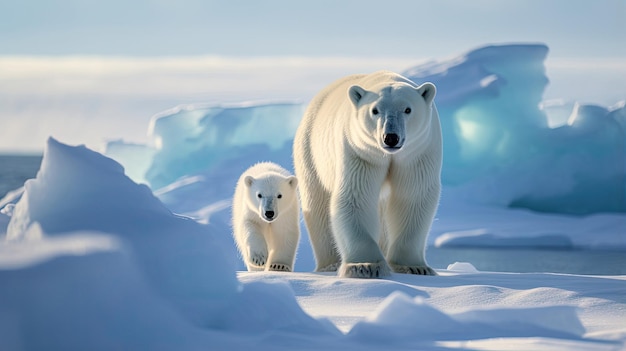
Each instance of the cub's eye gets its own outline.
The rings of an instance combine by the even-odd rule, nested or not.
[[[262,194],[258,193],[260,194],[257,194],[257,196],[258,198],[262,198]]]
[[[377,108],[373,108],[372,113],[374,115],[378,115],[379,113],[378,109]]]
[[[282,197],[282,194],[278,194],[277,197],[279,199],[283,198]]]
[[[404,112],[406,114],[410,114],[412,110],[410,109],[412,108],[407,107]]]

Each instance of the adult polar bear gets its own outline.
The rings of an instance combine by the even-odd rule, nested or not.
[[[425,243],[439,201],[442,154],[442,139],[438,113],[433,102],[436,91],[434,84],[426,83],[419,86],[394,72],[380,71],[367,75],[352,75],[336,81],[322,91],[311,101],[297,130],[294,142],[294,160],[296,177],[300,180],[299,186],[303,212],[316,260],[316,271],[333,271],[339,269],[339,276],[366,278],[390,275],[390,268],[395,272],[428,275],[437,274],[425,262]]]

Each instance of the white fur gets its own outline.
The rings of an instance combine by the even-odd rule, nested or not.
[[[442,145],[439,117],[433,101],[436,89],[430,82],[417,86],[406,78],[391,72],[381,71],[366,75],[352,75],[339,80],[324,89],[311,101],[298,129],[294,141],[294,159],[296,175],[300,181],[299,187],[303,213],[315,255],[317,271],[331,271],[339,269],[340,276],[355,277],[375,277],[389,275],[390,269],[396,272],[431,275],[436,274],[425,262],[425,243],[439,200]],[[385,143],[385,134],[395,134],[396,143]]]
[[[281,167],[271,162],[257,163],[245,171],[240,177],[236,187],[233,201],[232,214],[233,234],[238,248],[249,271],[269,270],[292,271],[294,266],[295,256],[300,236],[299,223],[299,204],[297,194],[297,178]],[[269,211],[274,213],[273,217],[268,217]]]

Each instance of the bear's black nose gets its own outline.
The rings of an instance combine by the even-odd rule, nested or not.
[[[273,218],[275,214],[275,212],[273,211],[266,211],[265,213],[265,217],[268,219],[273,219]]]
[[[390,134],[385,134],[384,137],[384,144],[387,146],[391,147],[395,147],[399,143],[400,139],[398,135],[394,133]]]

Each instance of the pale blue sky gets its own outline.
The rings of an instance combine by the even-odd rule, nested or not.
[[[488,0],[470,1],[459,0],[349,1],[325,0],[308,1],[286,0],[247,1],[243,0],[216,1],[194,0],[0,0],[0,55],[28,54],[43,55],[87,54],[104,55],[187,55],[206,54],[248,56],[265,56],[286,55],[311,56],[446,57],[489,43],[514,42],[542,42],[549,45],[552,57],[597,57],[626,58],[626,0]]]

